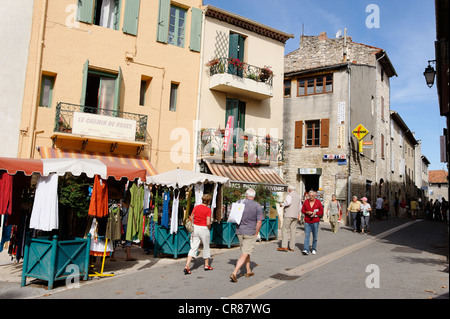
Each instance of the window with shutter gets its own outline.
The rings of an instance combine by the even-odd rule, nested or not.
[[[198,52],[200,52],[201,44],[202,21],[202,10],[201,10],[197,8],[192,8],[191,30],[190,43],[190,50]]]
[[[303,123],[303,121],[296,121],[295,124],[295,133],[294,144],[294,148],[298,149],[302,148],[303,144],[302,143]]]
[[[160,42],[164,43],[168,43],[169,22],[170,6],[170,0],[159,0],[159,12],[158,16],[157,35],[157,41]]]
[[[321,133],[321,139],[320,144],[321,148],[328,148],[329,146],[329,124],[330,120],[328,119],[322,119],[321,122],[321,129],[320,127]]]
[[[123,26],[123,32],[129,34],[133,35],[137,35],[138,28],[139,14],[140,4],[140,0],[127,0],[125,6],[125,10]]]
[[[78,0],[77,19],[78,21],[87,23],[92,24],[93,20],[94,10],[94,0]]]

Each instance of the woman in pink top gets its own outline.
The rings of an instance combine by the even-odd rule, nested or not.
[[[193,220],[194,230],[191,235],[190,244],[191,248],[188,254],[186,265],[184,269],[184,274],[191,274],[190,267],[190,263],[193,257],[197,257],[196,256],[201,241],[203,245],[203,256],[205,263],[204,270],[214,270],[209,264],[210,252],[209,246],[210,242],[211,214],[211,210],[208,206],[211,202],[212,198],[210,194],[205,194],[202,198],[202,204],[195,206],[191,214],[190,219]]]

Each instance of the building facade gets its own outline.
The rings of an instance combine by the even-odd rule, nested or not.
[[[444,170],[429,170],[429,199],[442,201],[442,198],[444,198],[448,201],[449,184],[448,177],[448,172]]]
[[[389,79],[397,74],[384,50],[366,45],[352,42],[351,38],[330,39],[324,32],[317,36],[302,36],[299,49],[288,54],[285,58],[284,107],[284,131],[286,164],[283,170],[286,182],[297,185],[301,192],[315,190],[322,194],[325,205],[331,199],[331,195],[335,193],[345,206],[351,195],[365,196],[374,201],[378,192],[386,193],[389,174],[389,107]]]
[[[283,163],[283,99],[282,92],[284,67],[283,62],[285,43],[292,35],[213,6],[207,5],[204,10],[205,22],[201,56],[201,60],[198,119],[196,128],[197,148],[195,159],[198,170],[229,177],[234,184],[252,185],[259,182],[271,187],[273,191],[286,191],[286,186],[280,177],[279,164]]]
[[[22,134],[18,152],[18,157],[39,158],[46,148],[61,151],[98,152],[115,156],[140,156],[150,160],[157,171],[162,172],[178,167],[192,169],[192,161],[181,161],[180,156],[193,157],[193,138],[189,138],[183,150],[186,154],[174,154],[173,149],[179,141],[178,132],[191,131],[196,112],[202,17],[202,0],[185,0],[174,2],[169,0],[151,1],[129,0],[99,0],[67,1],[46,0],[34,2],[31,41],[26,74],[21,124]]]

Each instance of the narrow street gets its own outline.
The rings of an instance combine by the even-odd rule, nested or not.
[[[81,299],[180,299],[175,304],[184,303],[184,299],[262,299],[266,300],[291,299],[448,299],[448,232],[446,223],[421,220],[416,221],[396,219],[373,222],[371,234],[361,235],[344,226],[335,234],[330,231],[328,223],[321,223],[317,255],[303,256],[300,251],[303,247],[303,228],[300,224],[297,229],[296,248],[294,252],[278,252],[279,240],[258,243],[251,263],[256,276],[251,277],[240,276],[237,283],[230,282],[229,276],[240,254],[239,248],[216,248],[212,250],[214,271],[203,271],[203,258],[197,259],[191,269],[192,275],[183,275],[185,258],[154,258],[139,248],[133,250],[137,262],[125,262],[122,247],[117,250],[117,263],[106,260],[104,274],[115,273],[113,277],[93,277],[87,282],[80,282],[79,288],[69,289],[63,282],[50,291],[46,290],[44,282],[28,279],[26,287],[20,288],[20,264],[4,264],[0,266],[0,298]]]

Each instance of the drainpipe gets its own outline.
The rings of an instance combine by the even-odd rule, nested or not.
[[[349,115],[348,124],[348,143],[349,147],[348,166],[348,180],[347,189],[348,187],[347,194],[347,208],[351,201],[351,180],[352,182],[351,173],[351,157],[352,153],[351,140],[351,108],[351,72],[350,63],[347,63],[348,83],[348,111]],[[347,217],[347,222],[348,224],[349,220]]]
[[[41,77],[42,71],[42,62],[43,50],[46,19],[48,4],[48,0],[44,0],[43,5],[41,16],[39,33],[38,38],[39,39],[35,69],[35,75],[33,91],[33,98],[31,110],[31,114],[29,132],[29,137],[27,151],[27,158],[33,158],[34,155],[33,148],[36,136],[36,123],[38,103],[40,93],[39,92],[39,85]]]
[[[202,36],[200,52],[199,75],[198,88],[197,99],[197,103],[196,118],[193,124],[193,135],[194,133],[193,140],[194,144],[193,145],[193,163],[194,171],[199,171],[199,165],[197,165],[197,158],[198,152],[197,154],[198,146],[198,133],[200,129],[200,116],[201,94],[202,85],[203,71],[203,59],[204,49],[205,33],[205,29],[206,11],[208,10],[208,6],[206,6],[203,11],[202,16]]]

